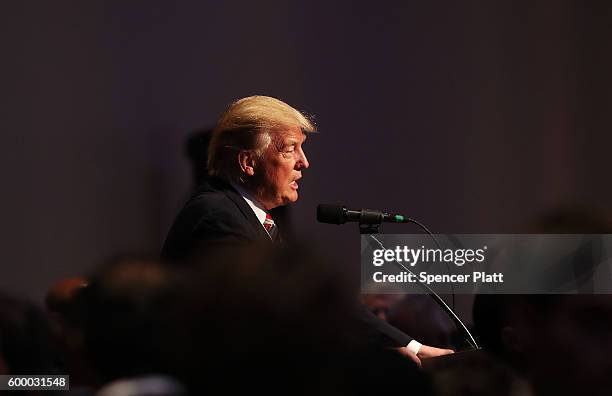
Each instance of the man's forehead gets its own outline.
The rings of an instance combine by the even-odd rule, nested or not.
[[[304,142],[307,138],[306,134],[298,127],[286,129],[276,131],[277,138],[284,142]]]

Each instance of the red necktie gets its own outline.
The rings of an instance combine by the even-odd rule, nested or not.
[[[274,242],[278,242],[278,228],[277,228],[273,219],[269,213],[266,213],[266,218],[264,221],[263,225],[266,231],[267,231],[271,238]]]

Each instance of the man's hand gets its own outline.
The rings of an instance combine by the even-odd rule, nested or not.
[[[423,344],[420,348],[418,354],[417,352],[417,357],[420,359],[424,359],[434,357],[451,354],[455,353],[454,352],[454,351],[450,349],[444,349],[428,346]]]
[[[410,359],[418,365],[418,367],[422,367],[421,361],[420,358],[406,347],[401,347],[399,348],[395,348],[399,353],[406,357]]]
[[[443,349],[429,346],[425,345],[421,345],[419,352],[415,354],[406,347],[397,348],[398,353],[399,352],[413,361],[420,367],[422,367],[421,359],[425,359],[438,356],[446,355],[455,353],[450,349]]]

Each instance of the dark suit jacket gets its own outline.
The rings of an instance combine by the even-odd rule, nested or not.
[[[161,255],[164,260],[177,261],[187,259],[199,249],[211,242],[232,243],[246,243],[256,241],[271,242],[270,238],[262,226],[252,209],[238,192],[227,182],[218,178],[211,178],[202,183],[180,212],[170,230],[163,247]]]
[[[211,243],[247,243],[257,241],[273,243],[251,208],[240,194],[228,183],[221,179],[215,178],[210,178],[199,187],[180,212],[170,230],[162,250],[162,259],[174,262],[187,260],[199,250]],[[355,329],[355,334],[361,341],[366,340],[370,343],[387,346],[405,346],[413,339],[372,314],[359,303],[355,308],[354,316],[358,324]]]

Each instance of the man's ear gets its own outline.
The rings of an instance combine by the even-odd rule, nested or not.
[[[255,173],[256,162],[254,154],[252,151],[243,150],[239,152],[238,157],[239,162],[242,173],[248,176],[253,176]]]

